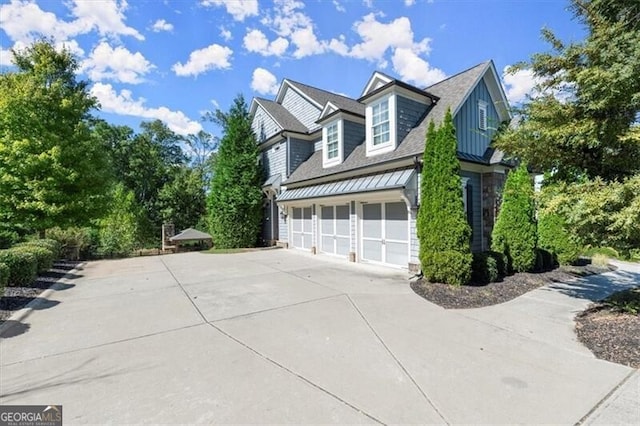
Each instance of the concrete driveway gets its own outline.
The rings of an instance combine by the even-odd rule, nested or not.
[[[594,358],[574,337],[572,317],[598,293],[640,282],[640,268],[630,265],[603,277],[540,289],[505,304],[483,309],[446,311],[413,294],[405,272],[287,250],[269,250],[238,254],[212,255],[193,253],[88,263],[48,295],[48,300],[4,332],[0,344],[0,404],[63,404],[65,423],[486,423],[573,424],[580,422],[640,421],[640,379],[638,371]]]

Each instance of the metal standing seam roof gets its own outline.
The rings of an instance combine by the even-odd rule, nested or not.
[[[384,172],[376,174],[358,177],[315,185],[285,190],[277,197],[277,202],[313,198],[375,191],[405,188],[415,171],[414,169],[404,169]]]

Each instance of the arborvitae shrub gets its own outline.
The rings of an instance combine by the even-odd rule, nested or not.
[[[477,253],[473,253],[472,273],[471,282],[475,284],[486,284],[498,281],[499,277],[498,263],[496,258],[492,256],[487,252],[481,252]]]
[[[521,272],[534,270],[536,260],[537,232],[535,218],[535,211],[533,182],[528,173],[526,164],[522,164],[509,173],[504,187],[501,207],[492,234],[492,250],[503,253],[506,257],[508,272]]]
[[[559,263],[564,265],[573,263],[578,259],[581,249],[576,237],[572,235],[567,228],[565,221],[560,215],[549,212],[540,212],[538,219],[538,247],[546,250],[554,255]]]
[[[472,255],[470,249],[471,229],[467,221],[463,205],[459,161],[457,157],[457,141],[451,113],[448,109],[442,126],[436,131],[432,122],[429,126],[424,154],[421,184],[421,202],[418,214],[417,232],[420,242],[420,259],[424,278],[432,282],[438,282],[456,285],[467,284],[471,276]]]

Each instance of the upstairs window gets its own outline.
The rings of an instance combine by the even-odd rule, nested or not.
[[[338,123],[336,122],[327,127],[326,134],[326,141],[327,159],[330,160],[338,157],[339,153],[339,142]]]
[[[331,167],[340,164],[343,160],[343,124],[342,120],[337,120],[325,125],[322,130],[322,135],[323,167]]]
[[[487,130],[487,103],[483,101],[479,101],[478,106],[478,126],[480,130]]]
[[[389,142],[390,138],[389,104],[389,100],[385,98],[385,100],[377,104],[372,107],[372,128],[373,146]]]

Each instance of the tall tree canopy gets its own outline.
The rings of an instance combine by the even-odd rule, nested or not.
[[[522,119],[518,127],[505,132],[497,139],[497,146],[512,154],[529,161],[533,167],[554,172],[554,178],[569,181],[585,177],[592,178],[598,176],[606,180],[614,180],[640,172],[640,1],[589,0],[572,0],[570,8],[576,18],[585,25],[588,32],[586,40],[566,45],[546,28],[541,34],[551,44],[552,52],[535,54],[529,63],[520,64],[511,70],[531,68],[539,82],[538,89],[540,94],[524,105],[521,111]]]
[[[228,113],[217,110],[215,116],[209,116],[222,126],[224,135],[220,142],[208,199],[208,213],[215,247],[224,248],[251,247],[256,245],[260,231],[262,198],[261,186],[262,180],[262,172],[258,162],[258,148],[256,138],[251,127],[251,120],[247,105],[241,94],[235,100]]]
[[[17,71],[0,75],[0,221],[24,231],[40,231],[53,226],[82,225],[99,216],[103,210],[108,178],[105,148],[92,137],[88,122],[90,111],[98,105],[87,89],[87,82],[76,80],[77,62],[68,50],[57,51],[49,40],[42,40],[21,51],[13,51]]]

